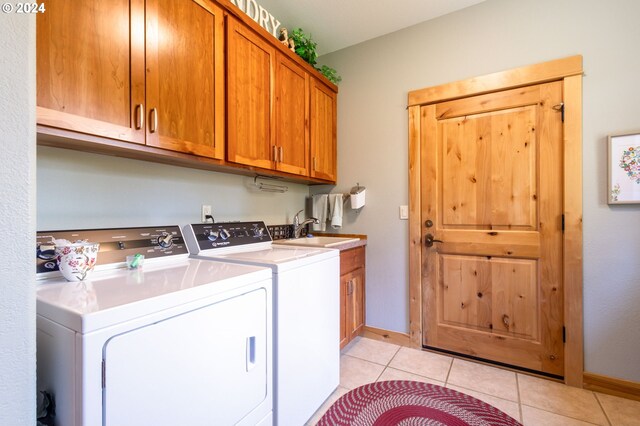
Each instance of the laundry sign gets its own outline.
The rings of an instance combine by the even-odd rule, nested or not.
[[[265,9],[254,0],[229,0],[233,4],[250,17],[262,27],[271,33],[277,38],[278,37],[277,30],[281,23]]]

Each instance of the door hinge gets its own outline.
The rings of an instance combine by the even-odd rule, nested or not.
[[[558,104],[553,106],[552,108],[556,111],[562,112],[561,113],[561,121],[564,122],[565,110],[565,104],[562,102]]]
[[[562,335],[563,343],[566,343],[566,328],[564,325],[562,328]]]
[[[102,385],[102,389],[106,388],[105,387],[106,375],[105,369],[106,370],[105,360],[103,358],[101,367],[102,371],[101,373],[102,381],[101,379]]]
[[[566,215],[562,214],[561,219],[561,229],[563,233],[565,230],[565,216]]]

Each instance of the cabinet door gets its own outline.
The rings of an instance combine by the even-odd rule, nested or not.
[[[144,129],[144,9],[142,0],[107,0],[101,1],[81,0],[47,0],[45,13],[37,15],[37,122],[41,125],[131,142],[144,143],[145,138]]]
[[[222,159],[224,155],[224,22],[222,10],[208,1],[146,0],[146,6],[147,116],[149,121],[147,127],[147,145],[209,157]]]
[[[276,135],[275,142],[277,149],[277,169],[282,171],[305,176],[309,176],[309,130],[308,126],[309,114],[309,75],[299,66],[283,55],[277,54],[276,81],[275,85],[276,95],[276,112],[275,117]]]
[[[349,298],[348,294],[350,285],[351,274],[346,274],[340,276],[340,350],[350,341],[351,333],[347,331],[347,313],[348,309],[347,306]]]
[[[349,300],[347,318],[347,330],[350,334],[349,339],[350,341],[361,333],[365,323],[365,275],[364,268],[359,268],[351,273],[350,286],[348,290],[349,296]]]
[[[274,167],[275,156],[274,133],[272,129],[272,109],[273,72],[275,65],[275,49],[263,39],[229,15],[227,23],[228,65],[227,107],[228,127],[227,159],[232,162],[269,169]]]
[[[336,140],[337,98],[336,93],[312,77],[311,81],[310,106],[310,139],[312,160],[310,176],[317,178],[324,179],[335,182],[337,178],[337,151]]]

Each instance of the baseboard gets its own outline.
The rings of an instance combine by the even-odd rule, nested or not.
[[[640,383],[605,376],[592,373],[584,372],[583,377],[584,388],[589,390],[640,401]]]
[[[369,338],[399,345],[407,347],[416,348],[416,346],[411,340],[409,335],[405,333],[397,332],[373,327],[365,326],[361,336]]]

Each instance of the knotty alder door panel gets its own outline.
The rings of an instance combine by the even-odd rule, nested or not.
[[[555,82],[451,101],[421,107],[422,237],[426,246],[423,252],[423,345],[466,354],[560,376],[563,372],[562,200],[562,150],[563,141],[561,113],[553,108],[562,102],[562,82]],[[431,237],[442,242],[427,243]]]
[[[311,177],[329,180],[335,182],[337,178],[337,147],[336,142],[337,110],[337,97],[335,92],[334,92],[314,78],[311,79],[310,103],[310,138],[312,163],[311,166]]]
[[[272,169],[275,159],[274,140],[272,109],[272,71],[275,67],[275,49],[251,30],[230,16],[227,21],[228,63],[228,111],[228,134],[227,157],[229,161],[262,168]]]
[[[278,54],[275,86],[276,90],[276,112],[275,116],[276,130],[275,142],[277,151],[276,161],[276,168],[282,171],[305,176],[309,176],[309,133],[308,129],[309,117],[309,77],[308,73],[282,54]]]
[[[45,13],[37,14],[37,122],[42,125],[131,142],[145,143],[144,118],[145,86],[144,71],[144,2],[140,0],[107,0],[103,1],[47,0]]]
[[[147,145],[214,158],[224,158],[224,21],[222,9],[208,2],[163,0],[146,0],[147,25],[146,30],[147,74]]]

